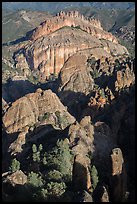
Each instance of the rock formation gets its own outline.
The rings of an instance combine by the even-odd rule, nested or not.
[[[7,176],[6,180],[12,184],[12,186],[19,185],[25,185],[23,184],[27,183],[27,176],[20,170],[15,171],[17,172],[12,173],[12,174]]]
[[[90,50],[90,54],[96,55],[98,59],[102,56],[106,56],[128,54],[127,49],[119,44],[117,40],[112,34],[105,31],[102,28],[99,21],[94,19],[89,19],[91,20],[86,19],[81,15],[77,12],[70,12],[68,13],[60,12],[57,16],[50,18],[44,22],[38,27],[34,31],[28,43],[20,45],[18,50],[14,56],[17,68],[21,70],[24,66],[24,72],[23,70],[25,76],[30,75],[29,69],[34,72],[36,72],[39,80],[40,81],[44,80],[52,74],[58,74],[66,61],[74,54],[82,50]]]
[[[3,123],[7,133],[12,133],[21,131],[26,127],[30,127],[34,125],[38,121],[44,125],[48,124],[52,124],[55,128],[64,129],[70,124],[74,123],[75,119],[68,113],[66,109],[60,101],[58,97],[50,90],[43,91],[39,88],[35,93],[29,94],[15,101],[5,114],[3,117]]]
[[[81,197],[80,202],[93,202],[92,196],[86,191],[84,190],[82,194],[82,199]]]
[[[73,167],[73,177],[72,181],[73,183],[73,187],[75,191],[84,190],[89,190],[91,187],[91,180],[90,173],[88,168],[86,159],[89,159],[85,157],[84,158],[82,154],[79,154],[75,156]]]
[[[124,201],[126,193],[127,187],[127,177],[125,169],[123,156],[120,148],[116,148],[112,150],[111,158],[112,164],[112,177],[110,177],[110,183],[112,190],[112,197],[113,201],[118,202],[118,201],[120,202]]]
[[[90,74],[90,70],[88,70],[87,63],[87,57],[85,53],[78,53],[80,54],[75,54],[66,61],[68,62],[66,62],[61,70],[60,77],[61,81],[60,86],[60,90],[63,91],[67,91],[79,92],[83,93],[87,95],[93,88],[94,81]]]
[[[135,76],[133,70],[129,68],[129,67],[126,63],[126,65],[125,69],[122,70],[117,72],[116,76],[115,89],[117,91],[123,88],[128,87],[129,87],[135,83]]]
[[[23,129],[25,130],[20,133],[19,134],[17,138],[14,142],[10,144],[9,149],[8,151],[11,152],[11,155],[16,155],[18,153],[22,152],[23,148],[22,147],[26,142],[26,134],[28,133],[28,129],[30,128],[27,127]]]
[[[89,152],[93,151],[92,143],[93,139],[93,132],[94,132],[92,124],[91,126],[91,121],[90,117],[86,117],[81,120],[80,124],[78,123],[71,125],[69,129],[69,137],[70,145],[72,149],[74,155],[75,155],[73,167],[73,186],[76,191],[81,189],[84,190],[90,190],[91,188],[91,179],[89,170],[90,162],[89,158],[87,156]]]
[[[118,42],[116,38],[110,33],[105,32],[101,26],[99,20],[92,19],[88,20],[89,19],[83,18],[85,17],[77,12],[79,11],[73,11],[69,12],[66,12],[68,13],[62,12],[58,13],[57,16],[53,17],[51,20],[49,19],[41,24],[40,26],[35,29],[32,35],[31,39],[34,40],[38,39],[39,37],[47,35],[65,26],[71,26],[75,27],[78,26],[83,30],[90,34],[99,38],[107,39],[117,44]],[[102,32],[99,31],[101,30]]]

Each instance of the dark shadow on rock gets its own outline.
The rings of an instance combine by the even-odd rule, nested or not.
[[[2,172],[10,171],[9,170],[10,163],[11,159],[11,156],[9,152],[8,151],[10,144],[16,140],[18,136],[18,133],[7,134],[3,129],[2,136]]]
[[[48,152],[56,145],[57,141],[63,139],[67,138],[68,133],[69,129],[69,126],[65,128],[67,129],[62,130],[58,130],[54,129],[52,125],[41,125],[33,130],[33,131],[26,134],[26,144],[23,145],[23,150],[22,152],[17,154],[17,157],[22,164],[22,170],[25,171],[26,171],[26,167],[29,167],[30,161],[25,159],[25,158],[29,157],[32,153],[32,145],[35,144],[39,145],[42,144],[43,148],[43,154],[45,151]],[[44,170],[42,166],[42,171]]]
[[[87,170],[81,163],[77,162],[74,161],[72,175],[73,175],[72,180],[72,184],[74,192],[75,191],[87,190],[87,175],[86,177],[87,173]]]
[[[66,106],[67,106],[68,112],[77,119],[78,122],[80,118],[80,116],[81,114],[83,109],[88,101],[89,97],[84,94],[84,93],[69,91],[62,91],[64,92],[60,92],[58,95],[62,103]]]
[[[35,92],[38,87],[37,85],[31,83],[30,81],[26,80],[19,80],[13,81],[9,79],[8,82],[2,85],[2,96],[3,98],[7,103],[16,101],[18,99],[26,95],[27,94]]]
[[[35,199],[33,197],[33,190],[32,192],[33,187],[27,184],[21,185],[17,184],[13,187],[9,182],[5,182],[5,184],[3,181],[2,190],[3,192],[2,197],[2,201],[5,202],[35,202]]]
[[[109,198],[109,190],[107,186],[102,182],[99,181],[94,191],[93,192],[93,198],[95,202],[102,202],[102,197],[104,193],[104,188],[102,187],[105,187],[107,191],[108,195]],[[107,198],[106,199],[107,201]]]
[[[112,90],[112,93],[114,91],[114,87],[116,79],[116,73],[115,73],[111,76],[105,75],[104,72],[101,76],[95,79],[93,80],[95,80],[95,84],[96,84],[101,88],[106,88],[104,87],[108,86],[108,88]]]

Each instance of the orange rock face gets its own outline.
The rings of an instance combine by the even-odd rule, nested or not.
[[[75,118],[70,115],[67,111],[63,104],[60,101],[56,94],[51,91],[50,89],[45,91],[41,91],[39,88],[35,93],[28,94],[21,98],[15,101],[5,114],[3,117],[3,121],[4,127],[7,133],[21,132],[24,131],[24,128],[31,127],[37,122],[39,117],[43,117],[45,113],[51,113],[47,121],[48,124],[54,123],[56,127],[57,122],[57,118],[55,113],[58,111],[61,115],[60,117],[63,116],[63,122],[66,120],[66,121],[67,122],[62,124],[64,125],[59,128],[63,129],[65,124],[65,129],[67,125],[68,127],[68,120],[72,122],[72,124],[75,120]],[[22,144],[21,138],[22,138],[22,134],[21,137],[16,142],[17,143],[21,143]],[[16,144],[13,145],[14,148]]]
[[[76,53],[84,50],[88,50],[91,52],[90,54],[96,55],[98,59],[104,56],[109,58],[113,52],[120,55],[128,52],[125,47],[121,46],[118,42],[116,38],[110,33],[106,31],[102,28],[99,20],[85,18],[84,16],[75,11],[73,12],[66,12],[68,13],[61,12],[57,14],[57,16],[52,17],[40,24],[40,26],[35,29],[32,34],[30,40],[26,44],[18,49],[23,51],[18,53],[15,58],[17,63],[16,62],[16,67],[21,69],[23,68],[27,69],[25,73],[27,75],[29,74],[28,69],[32,70],[32,71],[37,72],[37,76],[39,77],[40,81],[43,80],[43,81],[51,75],[49,74],[54,74],[58,75],[65,63],[70,57]]]
[[[80,14],[76,11],[71,11],[73,12],[66,12],[68,13],[62,12],[58,13],[57,16],[56,16],[50,20],[51,19],[49,19],[41,24],[40,26],[35,29],[32,35],[32,38],[30,39],[35,40],[39,38],[39,37],[47,35],[65,26],[71,26],[75,27],[78,26],[83,30],[90,34],[99,38],[101,38],[109,40],[117,44],[118,42],[116,38],[110,33],[105,32],[101,26],[101,24],[99,20],[91,19],[87,20],[89,19],[84,18],[84,16]]]
[[[99,20],[93,19],[88,19],[84,18],[84,16],[80,14],[76,11],[72,12],[67,12],[69,13],[62,12],[58,13],[54,18],[50,19],[49,19],[44,22],[38,27],[35,29],[32,35],[31,40],[35,40],[39,38],[40,37],[47,35],[65,26],[75,27],[78,26],[80,28],[93,36],[95,36],[98,38],[106,39],[113,42],[117,44],[118,42],[116,38],[110,33],[104,31]]]

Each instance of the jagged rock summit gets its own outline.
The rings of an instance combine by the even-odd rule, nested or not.
[[[25,45],[20,45],[19,50],[15,55],[16,67],[20,68],[24,65],[26,70],[30,69],[32,71],[36,74],[40,81],[44,80],[52,74],[56,74],[58,75],[61,69],[69,58],[76,53],[80,52],[84,50],[90,50],[90,54],[96,55],[97,60],[103,55],[104,51],[108,56],[128,54],[128,52],[126,48],[118,43],[118,41],[115,36],[108,32],[104,30],[101,26],[100,21],[92,18],[89,19],[80,14],[76,11],[72,11],[67,13],[63,12],[58,13],[57,16],[52,17],[48,19],[42,23],[34,30],[28,41]]]

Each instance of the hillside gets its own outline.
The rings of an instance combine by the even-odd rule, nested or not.
[[[47,2],[28,2],[27,6],[30,10],[15,10],[24,6],[24,2],[9,2],[8,11],[4,10],[2,16],[3,20],[2,45],[2,198],[3,202],[126,202],[135,202],[135,58],[130,54],[129,43],[134,52],[135,39],[134,12],[130,3],[124,4],[125,10],[118,9],[114,2],[100,4],[101,8],[97,10],[98,2],[71,2],[75,6],[83,7],[77,10],[67,8],[50,15],[50,9],[58,10],[61,2],[54,2],[54,4]],[[48,9],[48,12],[42,11],[36,11],[38,4]],[[62,6],[71,4],[63,2]],[[89,4],[87,8],[81,6]],[[32,4],[34,11],[31,10]],[[108,9],[104,10],[105,5]]]
[[[43,2],[22,2],[3,2],[2,4],[2,8],[11,10],[26,9],[44,11],[48,11],[52,13],[53,12],[58,12],[66,8],[70,8],[72,9],[74,7],[80,8],[85,7],[90,7],[102,9],[134,9],[135,7],[135,3],[133,2],[124,2],[124,5],[123,2]]]

